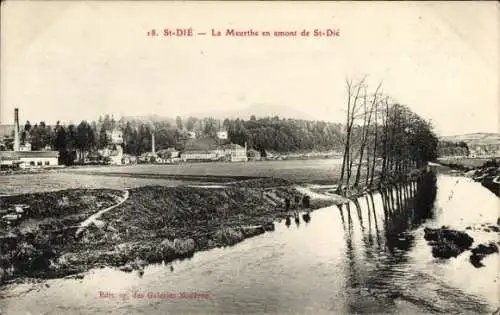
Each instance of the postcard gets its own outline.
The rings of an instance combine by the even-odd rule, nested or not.
[[[1,2],[0,55],[0,315],[30,314],[499,314],[500,178],[499,88],[500,6],[495,2],[467,2],[133,1],[6,1]]]

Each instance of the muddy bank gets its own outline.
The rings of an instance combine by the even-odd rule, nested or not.
[[[270,179],[252,179],[214,188],[180,186],[176,187],[152,186],[129,189],[129,198],[117,207],[103,214],[78,234],[76,229],[82,221],[98,211],[122,201],[123,192],[111,190],[71,190],[48,193],[0,197],[1,209],[13,209],[21,202],[28,211],[14,224],[4,222],[5,229],[0,238],[0,276],[3,281],[22,281],[24,277],[43,278],[55,278],[83,272],[94,267],[105,266],[120,267],[123,271],[140,270],[147,264],[189,257],[196,251],[235,244],[245,239],[274,229],[274,220],[336,203],[336,198],[322,199],[311,198],[305,191],[299,191],[286,181]]]
[[[69,245],[73,243],[74,235],[79,223],[99,210],[112,206],[119,200],[121,191],[106,189],[73,189],[54,192],[7,196],[0,197],[0,280],[12,279],[21,276],[36,276],[43,275],[58,255],[68,249]]]
[[[485,167],[481,169],[475,171],[472,178],[476,181],[481,182],[482,185],[487,188],[494,193],[498,197],[500,197],[500,168],[496,162],[497,166],[493,166]]]

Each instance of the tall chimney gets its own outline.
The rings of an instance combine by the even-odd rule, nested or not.
[[[152,152],[154,156],[155,154],[155,140],[154,131],[152,134]]]
[[[20,150],[20,146],[19,121],[19,117],[18,108],[15,108],[14,111],[14,143],[13,147],[14,151],[18,151]]]

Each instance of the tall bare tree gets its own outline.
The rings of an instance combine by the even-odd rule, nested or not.
[[[382,83],[379,83],[371,100],[371,104],[368,110],[367,103],[366,90],[364,96],[364,112],[363,114],[364,118],[362,130],[359,158],[359,161],[357,170],[354,185],[356,188],[359,184],[361,173],[363,157],[366,145],[367,145],[368,135],[370,128],[371,121],[376,102],[377,103],[378,94],[381,87]],[[367,169],[369,167],[367,163]]]
[[[349,186],[350,179],[353,162],[352,154],[353,154],[351,145],[353,128],[356,114],[359,109],[358,101],[360,100],[360,94],[366,79],[365,75],[358,83],[354,83],[352,79],[346,79],[347,93],[347,105],[346,126],[346,130],[343,159],[338,189],[340,191],[342,188],[344,182],[344,178],[345,174],[347,175],[346,186]]]

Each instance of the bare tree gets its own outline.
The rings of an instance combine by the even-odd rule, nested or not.
[[[355,181],[354,185],[356,188],[359,184],[361,174],[362,162],[364,153],[368,138],[368,134],[370,127],[373,112],[377,101],[378,93],[381,87],[382,83],[379,83],[372,98],[371,103],[369,111],[367,107],[366,90],[364,97],[364,119],[362,131],[362,136],[360,148],[359,161]],[[368,169],[368,164],[367,167]]]
[[[347,105],[346,128],[346,137],[344,146],[344,150],[343,159],[340,178],[339,182],[338,191],[342,189],[345,174],[347,175],[346,184],[348,187],[350,181],[352,166],[352,151],[351,144],[352,132],[355,119],[355,115],[358,110],[358,101],[360,98],[360,94],[361,90],[364,86],[366,75],[358,83],[354,84],[352,80],[346,79],[347,91]]]
[[[375,102],[375,114],[374,125],[375,123],[374,130],[374,139],[373,143],[372,160],[371,171],[367,176],[367,181],[366,185],[372,187],[373,185],[374,176],[375,172],[375,167],[377,156],[378,136],[378,118],[379,102]],[[370,179],[368,184],[368,179],[370,174]],[[368,167],[370,167],[369,163],[368,162]]]
[[[346,187],[348,193],[351,186],[351,181],[353,173],[353,167],[357,165],[352,187],[357,188],[360,184],[362,172],[366,168],[366,175],[363,182],[366,187],[373,187],[377,171],[380,175],[377,181],[379,188],[387,184],[402,183],[411,169],[415,167],[420,167],[436,157],[437,138],[432,130],[432,125],[413,112],[406,106],[394,102],[387,97],[382,98],[380,91],[382,83],[378,85],[373,95],[368,96],[364,78],[356,84],[351,80],[346,80],[347,86],[347,113],[346,117],[344,151],[338,191]],[[381,169],[377,170],[377,162],[381,158],[382,162]]]

